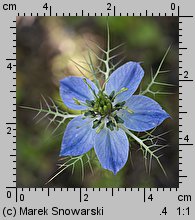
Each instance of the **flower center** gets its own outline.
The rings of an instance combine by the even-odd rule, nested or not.
[[[103,117],[111,114],[113,110],[112,102],[110,98],[105,94],[101,91],[99,91],[99,92],[96,99],[95,98],[94,106],[93,108],[96,113]]]
[[[118,93],[112,92],[109,96],[102,91],[99,91],[97,95],[95,96],[95,100],[91,101],[87,100],[86,103],[89,108],[84,114],[84,116],[89,116],[93,118],[94,118],[93,125],[93,129],[97,128],[96,132],[98,133],[103,129],[105,125],[111,130],[114,130],[114,128],[118,128],[118,123],[124,123],[124,122],[118,115],[117,117],[117,112],[121,109],[125,108],[125,101],[115,104],[114,103],[115,97],[119,94],[124,91],[126,91],[126,89],[122,88]]]
[[[96,95],[95,100],[92,101],[86,100],[86,104],[89,108],[84,114],[85,116],[89,116],[90,115],[95,117],[96,116],[100,116],[101,118],[110,117],[114,116],[118,110],[122,109],[124,106],[126,102],[125,101],[115,104],[114,105],[114,100],[117,94],[113,91],[109,96],[102,91],[98,91],[100,92]]]
[[[128,90],[127,88],[123,88],[119,91],[118,92],[112,91],[110,95],[105,94],[103,90],[100,90],[97,95],[96,93],[86,79],[83,79],[84,83],[86,84],[93,94],[94,96],[94,100],[87,100],[84,102],[82,102],[74,98],[75,103],[79,105],[89,106],[88,107],[88,109],[84,112],[84,116],[92,118],[93,122],[93,129],[95,129],[98,134],[105,126],[111,130],[113,132],[114,128],[118,129],[118,124],[120,123],[124,123],[123,119],[120,118],[117,114],[118,110],[124,109],[131,113],[133,113],[133,111],[129,110],[125,105],[126,102],[124,101],[118,103],[114,103],[115,98],[120,94]]]

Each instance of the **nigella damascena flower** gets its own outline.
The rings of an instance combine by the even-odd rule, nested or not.
[[[60,94],[63,101],[67,107],[76,110],[82,110],[82,115],[76,117],[69,122],[65,131],[62,142],[60,156],[76,156],[84,154],[94,147],[97,156],[103,168],[110,170],[115,174],[124,166],[128,158],[130,144],[123,127],[133,131],[142,132],[149,130],[159,125],[169,116],[161,107],[157,102],[143,95],[132,95],[137,89],[145,73],[139,63],[135,62],[128,62],[117,69],[113,72],[104,85],[102,89],[98,89],[94,83],[88,79],[73,76],[67,77],[60,81]]]

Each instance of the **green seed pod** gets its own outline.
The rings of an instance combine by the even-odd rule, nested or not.
[[[99,105],[98,112],[101,112],[99,113],[103,114],[103,108],[100,106]]]
[[[103,107],[104,112],[107,113],[108,112],[108,108],[105,104]]]
[[[98,97],[98,100],[97,98],[95,104],[100,105],[100,101],[101,101]]]
[[[105,104],[111,103],[110,102],[110,100],[109,99],[105,99]]]
[[[103,99],[100,101],[100,105],[103,107],[105,104],[104,100]]]
[[[99,95],[99,99],[103,99],[104,97],[104,95],[102,91],[101,91],[97,94]]]
[[[107,106],[108,112],[112,110],[112,105],[109,101],[107,104]]]
[[[94,106],[94,110],[97,111],[98,111],[99,106],[97,102],[96,102]]]

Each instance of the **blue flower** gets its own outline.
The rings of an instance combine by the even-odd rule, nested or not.
[[[139,63],[135,62],[128,62],[117,69],[113,72],[101,89],[98,89],[93,82],[85,78],[72,76],[64,78],[60,82],[60,94],[63,101],[67,107],[76,110],[81,110],[82,114],[70,121],[67,127],[62,140],[60,156],[76,156],[84,154],[94,147],[97,156],[103,168],[110,170],[115,174],[124,166],[128,158],[129,150],[129,142],[126,134],[121,125],[125,126],[129,130],[140,132],[146,131],[152,129],[162,123],[166,118],[170,117],[161,107],[157,102],[143,95],[132,95],[137,89],[145,73]]]

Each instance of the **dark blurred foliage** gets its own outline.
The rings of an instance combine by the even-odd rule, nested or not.
[[[172,95],[157,95],[155,98],[172,117],[164,122],[155,132],[158,134],[171,130],[171,132],[164,136],[169,146],[163,150],[164,156],[160,159],[169,177],[164,175],[156,161],[152,160],[152,170],[150,176],[146,171],[143,156],[141,152],[137,151],[138,147],[134,142],[131,147],[131,153],[132,163],[129,157],[128,164],[115,176],[110,172],[96,166],[94,166],[94,175],[90,172],[89,167],[85,167],[85,176],[83,181],[81,177],[81,166],[78,164],[73,175],[71,175],[71,168],[63,172],[50,183],[45,185],[47,181],[56,171],[62,136],[66,125],[51,135],[53,127],[45,129],[48,123],[47,119],[43,120],[36,124],[36,120],[32,120],[36,113],[33,111],[23,109],[19,106],[24,106],[39,107],[39,102],[42,94],[46,97],[50,97],[56,101],[60,99],[58,92],[59,86],[59,80],[68,75],[81,75],[70,60],[70,58],[78,62],[82,61],[87,52],[86,44],[93,48],[99,55],[100,53],[93,42],[104,48],[106,45],[106,17],[17,17],[17,186],[20,187],[178,187],[178,76],[178,18],[174,17],[109,17],[109,22],[111,37],[111,45],[114,46],[124,43],[125,57],[124,63],[131,60],[141,62],[145,72],[143,87],[149,82],[151,68],[155,71],[158,67],[160,62],[168,47],[171,45],[171,49],[163,65],[163,70],[170,70],[170,72],[163,75],[162,81],[176,85],[175,87],[167,88],[158,88],[175,93]],[[94,56],[94,63],[97,64]]]

